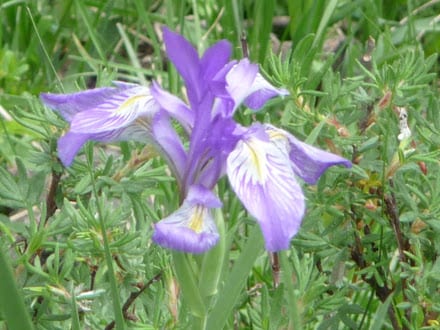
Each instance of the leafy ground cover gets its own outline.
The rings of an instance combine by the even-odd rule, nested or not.
[[[436,54],[440,49],[439,1],[394,0],[266,1],[143,1],[139,0],[89,1],[10,0],[0,2],[0,328],[7,329],[170,329],[438,329],[440,325],[440,166],[439,62]],[[234,118],[246,126],[258,121],[280,126],[303,141],[350,159],[353,168],[330,168],[315,185],[302,185],[307,201],[307,214],[289,249],[275,254],[265,252],[259,227],[238,200],[224,177],[215,188],[224,206],[217,216],[224,219],[221,244],[204,255],[188,255],[164,249],[151,242],[153,224],[173,212],[180,204],[176,183],[165,163],[150,146],[129,141],[115,144],[87,143],[70,167],[63,167],[57,156],[57,140],[69,126],[60,116],[42,104],[38,95],[43,92],[63,93],[108,86],[116,79],[146,85],[155,80],[175,95],[185,98],[184,84],[164,54],[162,26],[181,32],[201,52],[221,38],[231,41],[236,60],[247,54],[273,85],[288,89],[289,96],[272,100],[257,114],[243,107]]]

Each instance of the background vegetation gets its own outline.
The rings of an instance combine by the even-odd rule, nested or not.
[[[351,159],[355,165],[351,171],[332,167],[315,186],[304,186],[309,210],[299,234],[292,242],[290,250],[280,254],[281,276],[279,285],[274,285],[271,257],[264,252],[259,230],[230,190],[226,179],[217,187],[223,202],[227,254],[223,260],[211,259],[218,267],[219,282],[207,304],[207,329],[438,329],[440,325],[440,149],[439,62],[436,54],[440,49],[440,1],[412,0],[289,0],[283,1],[215,0],[65,0],[2,0],[0,8],[0,329],[23,329],[77,329],[130,328],[134,329],[195,328],[194,304],[189,294],[181,293],[174,271],[173,254],[151,243],[152,224],[173,211],[179,203],[174,182],[160,158],[150,148],[129,142],[110,146],[88,143],[71,168],[64,168],[57,159],[56,140],[67,127],[65,121],[42,105],[38,98],[40,92],[72,92],[96,86],[109,86],[114,79],[146,84],[153,78],[175,93],[183,96],[182,83],[164,56],[160,28],[163,24],[180,31],[201,50],[223,37],[234,44],[235,58],[242,57],[242,38],[246,36],[250,56],[274,84],[288,88],[292,96],[273,102],[253,117],[244,109],[237,116],[245,125],[256,119],[280,125],[301,139]],[[407,111],[411,137],[399,142],[399,118],[397,112],[403,106]],[[198,270],[199,258],[187,257],[196,281],[203,287],[203,276]]]

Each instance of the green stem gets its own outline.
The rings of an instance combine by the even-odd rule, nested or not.
[[[116,329],[121,330],[125,329],[125,324],[121,306],[119,294],[116,280],[114,272],[113,261],[109,245],[105,223],[103,215],[103,211],[101,203],[98,198],[94,176],[92,162],[93,164],[93,157],[87,157],[88,165],[91,178],[92,190],[96,200],[97,210],[99,220],[103,239],[104,251],[105,259],[109,273],[109,279],[112,298]],[[88,155],[93,155],[93,151],[92,153],[85,153]]]
[[[289,325],[289,329],[301,329],[302,321],[301,323],[301,318],[300,314],[298,310],[298,304],[297,295],[296,291],[292,282],[291,275],[293,272],[285,251],[280,251],[279,254],[281,261],[282,276],[282,280],[285,286],[286,290],[286,296],[288,303],[289,309],[289,318],[290,320]]]
[[[262,246],[262,238],[259,226],[255,226],[252,230],[250,235],[240,255],[226,281],[224,286],[219,294],[218,299],[211,312],[207,321],[207,329],[214,330],[219,330],[223,328],[239,297],[257,257],[261,254]]]
[[[225,258],[225,227],[223,215],[221,209],[216,209],[214,212],[219,235],[219,240],[216,246],[206,253],[204,254],[203,259],[198,286],[202,297],[204,300],[207,306],[209,306],[212,296],[216,294],[218,290],[218,286]]]
[[[192,315],[198,319],[205,319],[206,310],[205,305],[200,294],[200,292],[196,283],[195,276],[192,270],[188,259],[190,256],[180,252],[172,252],[173,262],[178,282],[182,290],[183,297],[186,303],[190,310]]]

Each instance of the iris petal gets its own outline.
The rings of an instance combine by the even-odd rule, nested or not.
[[[158,104],[181,124],[189,134],[194,124],[194,113],[182,100],[175,96],[162,89],[156,82],[153,82],[151,89],[151,93],[155,100]]]
[[[217,197],[209,190],[200,185],[195,185],[190,187],[187,197],[179,209],[166,218],[158,222],[155,226],[155,230],[152,237],[153,241],[164,247],[184,252],[197,254],[205,252],[213,247],[219,239],[219,235],[210,209],[214,207],[220,207],[221,204]]]
[[[89,135],[85,134],[80,134],[68,132],[58,140],[58,155],[60,159],[64,166],[70,166],[72,163],[74,158],[83,145],[90,139]]]
[[[182,36],[164,27],[163,32],[163,37],[166,49],[166,52],[168,57],[174,65],[184,80],[187,90],[189,100],[191,104],[197,104],[197,101],[202,97],[200,81],[200,62],[198,54],[195,48]]]
[[[246,106],[252,109],[257,110],[261,108],[269,99],[279,96],[284,96],[289,94],[288,90],[276,88],[272,85],[266,80],[264,78],[261,74],[257,73],[257,74],[250,89],[250,93],[249,94],[244,102]]]
[[[154,100],[150,93],[148,88],[140,86],[135,88],[126,89],[106,100],[90,110],[77,113],[72,119],[71,124],[71,131],[79,133],[87,133],[92,132],[97,133],[121,128],[127,126],[140,116],[150,117],[159,110],[159,106]]]
[[[40,97],[43,103],[49,107],[59,112],[66,121],[70,122],[75,114],[83,111],[87,111],[96,107],[105,102],[109,99],[120,93],[121,88],[105,87],[103,88],[97,88],[70,94],[62,94],[42,93]],[[128,87],[124,85],[123,89]]]
[[[238,142],[236,148],[232,151],[227,160],[227,174],[232,187],[250,214],[254,216],[261,226],[267,250],[276,251],[288,248],[291,238],[298,232],[305,210],[304,196],[291,167],[287,152],[284,152],[267,139],[259,138],[262,133],[249,135]]]
[[[267,131],[271,138],[274,142],[282,140],[288,142],[289,156],[294,173],[302,178],[307,184],[315,184],[321,175],[331,166],[338,165],[342,165],[348,168],[352,166],[351,162],[344,158],[329,152],[319,149],[301,141],[287,132],[271,125],[265,125]]]

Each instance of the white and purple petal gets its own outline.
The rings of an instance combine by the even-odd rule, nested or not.
[[[243,102],[248,107],[254,110],[260,109],[270,99],[279,96],[289,95],[288,90],[276,88],[267,81],[259,72],[258,65],[250,63],[248,59],[243,59],[235,65],[231,67],[225,77],[226,83],[226,89],[229,95],[234,101],[234,105],[233,112]]]
[[[190,187],[188,194],[180,208],[169,216],[155,224],[155,229],[151,240],[164,247],[184,252],[197,254],[205,252],[212,248],[217,242],[219,238],[218,231],[211,213],[211,208],[216,208],[221,207],[221,203],[215,195],[209,190],[199,185],[195,185]]]
[[[225,78],[226,80],[226,89],[229,95],[234,101],[234,107],[232,112],[245,100],[252,91],[251,89],[253,85],[255,79],[258,73],[258,65],[250,63],[249,59],[243,59],[233,66],[227,74]]]
[[[140,86],[121,90],[99,104],[85,111],[80,112],[74,115],[71,121],[71,131],[78,133],[98,133],[122,128],[128,126],[139,117],[152,117],[159,110],[159,106],[151,95],[149,88]]]
[[[271,139],[275,144],[281,142],[287,146],[292,168],[296,175],[302,178],[307,184],[315,184],[321,175],[331,166],[340,165],[350,168],[352,164],[349,160],[329,152],[319,149],[301,141],[289,133],[283,130],[270,125],[265,125],[265,128]]]
[[[106,102],[113,97],[118,94],[121,90],[126,88],[126,86],[119,88],[109,87],[97,88],[70,94],[41,93],[40,98],[44,104],[54,110],[58,111],[66,121],[71,122],[72,118],[78,113],[92,109]]]
[[[292,170],[287,152],[283,151],[272,143],[261,127],[250,128],[249,133],[239,141],[227,160],[227,174],[232,187],[243,204],[251,215],[256,218],[262,230],[265,241],[266,249],[273,252],[289,248],[291,238],[298,232],[305,210],[304,196]]]
[[[257,110],[264,106],[265,103],[272,98],[279,96],[284,96],[289,95],[288,91],[284,89],[279,89],[270,84],[262,75],[258,73],[255,78],[251,87],[249,93],[244,102],[246,106],[254,110]]]

